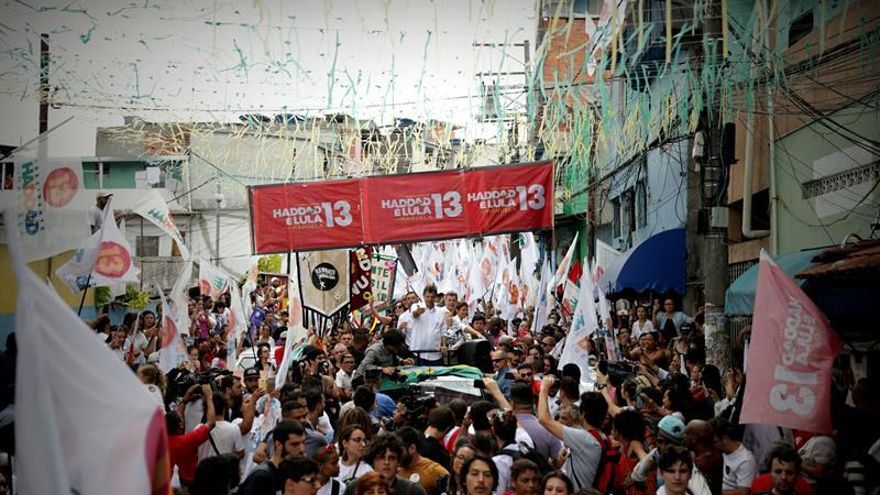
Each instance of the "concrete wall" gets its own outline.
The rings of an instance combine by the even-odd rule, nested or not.
[[[840,243],[847,234],[855,233],[866,239],[871,233],[870,223],[875,221],[880,207],[880,189],[876,180],[869,180],[835,191],[811,198],[803,198],[803,183],[849,170],[877,161],[880,157],[816,123],[796,131],[777,141],[776,173],[781,201],[779,209],[779,253]],[[875,142],[880,140],[880,94],[865,105],[855,105],[831,114],[829,118]]]

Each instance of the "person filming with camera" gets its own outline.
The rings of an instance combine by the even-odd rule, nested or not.
[[[384,334],[381,341],[370,346],[367,350],[363,359],[354,374],[353,382],[357,382],[359,378],[363,378],[367,371],[379,369],[384,374],[389,376],[394,374],[397,370],[397,366],[402,365],[412,365],[414,361],[410,358],[402,359],[401,351],[404,347],[405,336],[397,330],[390,330]]]

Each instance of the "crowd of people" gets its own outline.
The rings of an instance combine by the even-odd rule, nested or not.
[[[388,316],[374,312],[359,327],[344,319],[326,332],[308,331],[307,338],[292,347],[282,284],[270,278],[252,293],[251,331],[239,342],[226,342],[229,302],[195,294],[189,305],[188,360],[164,374],[157,365],[162,316],[149,311],[129,315],[116,327],[104,316],[91,323],[96,335],[134,371],[164,409],[176,492],[197,495],[238,494],[337,495],[512,495],[639,494],[692,495],[878,493],[880,392],[870,379],[855,380],[839,359],[835,372],[834,432],[830,435],[772,427],[748,427],[738,423],[745,377],[736,367],[723,372],[707,362],[700,312],[691,317],[676,309],[675,299],[630,303],[603,321],[613,342],[601,342],[598,331],[589,342],[591,376],[585,376],[579,363],[559,363],[571,320],[558,306],[537,329],[533,307],[506,321],[488,300],[469,305],[450,292],[441,295],[433,285],[392,302]],[[481,397],[463,396],[443,401],[386,391],[383,384],[407,365],[441,366],[459,363],[460,349],[472,341],[487,341],[492,369],[484,374]],[[283,376],[277,373],[288,351],[297,355]],[[237,363],[227,363],[230,345],[235,345]],[[10,351],[1,359],[7,369]]]

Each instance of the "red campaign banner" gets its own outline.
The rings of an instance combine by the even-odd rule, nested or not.
[[[465,209],[471,222],[470,235],[544,229],[552,228],[554,219],[553,202],[554,193],[553,188],[554,182],[552,162],[477,169],[467,172],[465,201]]]
[[[531,164],[371,177],[357,179],[257,186],[249,187],[251,211],[253,252],[257,254],[342,248],[370,245],[449,239],[500,233],[548,229],[553,227],[553,165],[549,162]]]
[[[360,198],[360,180],[352,179],[315,182],[255,186],[249,187],[253,252],[259,254],[295,251],[307,251],[360,245],[363,238],[363,229]]]
[[[362,185],[362,201],[364,215],[365,244],[381,244],[463,237],[468,237],[470,231],[463,203],[465,175],[461,170],[444,172],[434,172],[386,176],[375,176],[364,179]]]

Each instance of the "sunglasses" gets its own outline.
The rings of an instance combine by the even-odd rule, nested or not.
[[[506,361],[505,360],[504,358],[498,358],[496,359],[492,359],[493,364],[494,363]]]

